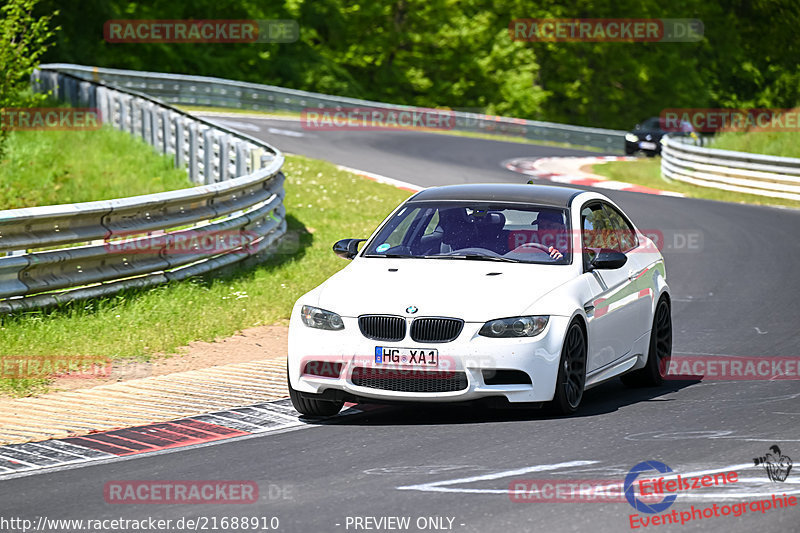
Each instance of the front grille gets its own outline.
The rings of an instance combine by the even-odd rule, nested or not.
[[[399,341],[405,338],[405,320],[401,317],[382,315],[363,315],[358,318],[359,327],[363,335],[368,338],[381,341]]]
[[[418,318],[411,324],[411,337],[414,341],[422,343],[436,343],[449,342],[455,340],[460,334],[464,324],[463,320],[448,318]]]
[[[352,380],[353,384],[358,386],[391,391],[419,393],[450,392],[464,390],[468,385],[466,374],[462,372],[448,371],[448,372],[392,369],[382,369],[357,367],[353,369]]]

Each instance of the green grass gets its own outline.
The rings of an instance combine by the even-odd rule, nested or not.
[[[13,132],[8,139],[5,153],[0,163],[0,209],[9,209],[110,199],[178,189],[192,186],[184,170],[173,168],[172,157],[157,155],[150,146],[140,139],[132,139],[129,134],[106,127],[93,131],[45,131]]]
[[[800,207],[800,202],[785,199],[764,197],[697,186],[663,178],[660,169],[661,158],[649,158],[632,161],[616,161],[594,165],[592,171],[596,174],[612,179],[663,190],[682,193],[689,197],[729,202],[765,205],[778,205],[794,207]]]
[[[175,105],[176,108],[189,112],[209,112],[220,113],[243,114],[250,114],[268,116],[272,116],[293,117],[299,120],[302,115],[300,112],[279,110],[266,111],[254,109],[232,108],[228,108],[209,106],[187,105]]]
[[[244,328],[263,324],[286,323],[295,300],[346,265],[347,261],[336,257],[331,250],[333,241],[348,237],[367,237],[381,220],[410,193],[339,170],[331,164],[298,156],[288,156],[284,169],[287,178],[285,203],[290,231],[299,237],[299,249],[291,255],[282,254],[267,262],[246,268],[235,269],[222,277],[197,278],[148,290],[129,291],[113,297],[74,303],[55,310],[30,312],[17,316],[0,318],[0,355],[102,356],[112,358],[148,358],[156,354],[168,354],[194,340],[210,341],[216,338],[229,336]],[[33,385],[7,379],[0,381],[0,391],[15,395],[31,393]]]
[[[777,156],[800,158],[800,132],[751,131],[746,133],[732,132],[727,132],[715,137],[714,142],[710,147],[720,149],[754,153]]]
[[[503,142],[510,142],[520,144],[555,147],[588,151],[601,153],[606,151],[597,147],[550,141],[536,140],[516,135],[498,133],[498,134],[479,132],[458,131],[452,130],[439,130],[432,129],[424,131],[431,133],[474,138]],[[190,112],[229,112],[235,114],[247,114],[262,115],[266,117],[272,116],[293,117],[300,120],[302,113],[287,111],[265,111],[251,110],[236,108],[226,108],[202,106],[182,106],[175,106]]]

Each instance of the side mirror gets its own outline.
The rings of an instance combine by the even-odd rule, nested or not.
[[[590,262],[591,270],[607,269],[612,270],[620,268],[626,264],[627,258],[624,254],[618,251],[602,248],[595,255]]]
[[[358,253],[358,244],[366,240],[367,239],[344,239],[336,242],[333,246],[334,253],[338,256],[345,259],[352,260]]]

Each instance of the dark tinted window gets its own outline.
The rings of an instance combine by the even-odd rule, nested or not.
[[[522,262],[569,264],[570,244],[567,211],[560,208],[511,204],[496,204],[465,202],[412,202],[402,208],[382,226],[375,238],[368,244],[364,256],[394,256],[436,259],[470,256],[469,259],[498,258]],[[552,246],[564,254],[562,259],[552,259],[547,251]]]
[[[656,117],[652,117],[647,119],[640,124],[640,129],[645,130],[660,130],[660,118]]]

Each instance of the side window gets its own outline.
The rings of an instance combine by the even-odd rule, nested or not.
[[[581,212],[582,238],[584,249],[596,249],[605,248],[613,250],[620,251],[620,246],[611,221],[604,210],[602,204],[592,204],[583,208]]]
[[[626,252],[634,248],[638,245],[634,230],[621,213],[613,207],[607,204],[604,204],[605,211],[612,224],[621,251]]]

